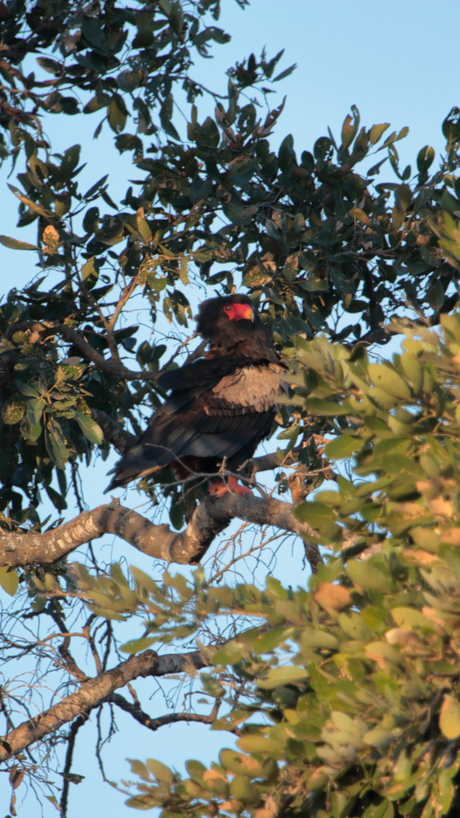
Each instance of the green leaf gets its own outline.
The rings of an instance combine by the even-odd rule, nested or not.
[[[138,760],[127,758],[131,766],[131,771],[136,775],[147,781],[151,780],[149,773],[145,764]]]
[[[52,213],[39,205],[34,201],[26,196],[18,189],[14,186],[8,183],[8,186],[15,196],[25,205],[30,208],[33,212],[43,216],[48,219],[53,217]],[[19,249],[32,249],[27,246],[16,248]]]
[[[126,653],[131,654],[135,654],[145,650],[157,641],[157,637],[142,637],[142,638],[130,640],[122,645],[120,646],[120,650]]]
[[[51,458],[51,459],[57,468],[64,469],[71,452],[66,444],[62,429],[58,421],[51,417],[49,417],[47,426],[45,429],[45,437],[46,447]]]
[[[432,147],[427,145],[418,152],[417,159],[417,166],[420,173],[425,173],[429,168],[434,160],[435,156],[435,152]]]
[[[280,750],[279,742],[275,739],[260,735],[254,734],[252,735],[247,735],[240,738],[237,743],[240,748],[245,752],[250,753],[260,753],[269,755],[272,754],[278,755]]]
[[[380,727],[375,727],[364,734],[363,739],[364,742],[369,745],[383,750],[395,739],[391,732]]]
[[[118,134],[122,132],[126,125],[127,116],[126,109],[120,105],[120,99],[118,95],[112,99],[108,107],[108,119],[111,129]]]
[[[97,282],[99,275],[99,271],[96,265],[96,261],[95,257],[90,257],[82,267],[81,272],[81,276],[87,288],[90,289],[94,287]]]
[[[382,135],[388,128],[390,125],[390,123],[383,123],[381,124],[372,126],[369,132],[369,139],[372,145],[374,145],[378,142]]]
[[[7,594],[11,596],[15,595],[18,588],[19,582],[18,574],[16,570],[2,566],[0,566],[0,585]]]
[[[404,607],[395,607],[397,608],[392,608],[391,613],[397,625],[402,628],[410,629],[423,627],[431,631],[435,629],[432,621],[420,611],[414,608]]]
[[[369,643],[365,646],[365,651],[368,656],[379,663],[381,659],[383,659],[396,665],[400,663],[401,659],[400,653],[387,642],[377,640]]]
[[[389,573],[385,573],[379,565],[375,563],[375,561],[372,557],[365,561],[351,560],[347,566],[347,574],[353,582],[365,590],[372,591],[377,591],[383,593],[389,593],[392,589],[392,582]]]
[[[154,759],[148,758],[146,761],[147,768],[155,777],[158,781],[164,783],[168,784],[172,783],[173,779],[173,774],[169,767],[168,767],[161,762]]]
[[[360,118],[359,112],[356,106],[352,106],[352,115],[347,115],[343,123],[342,130],[342,144],[340,150],[343,151],[347,149],[352,142],[357,132],[359,126]]]
[[[50,486],[45,485],[45,489],[47,494],[54,506],[58,511],[62,511],[66,509],[67,505],[66,501],[63,496]]]
[[[325,446],[324,452],[329,459],[335,460],[348,458],[356,451],[362,447],[363,441],[360,439],[347,434],[343,434],[336,438]]]
[[[68,179],[72,178],[80,160],[81,147],[78,143],[65,150],[60,168],[63,176]]]
[[[411,393],[409,388],[404,380],[395,369],[385,364],[368,364],[368,372],[372,382],[378,387],[391,396],[405,400],[410,400]]]
[[[418,395],[422,388],[423,384],[423,370],[421,364],[415,356],[407,352],[403,352],[400,359],[404,374],[411,385],[415,394]]]
[[[145,243],[149,243],[152,239],[152,233],[149,225],[147,220],[138,216],[137,219],[137,228]]]
[[[294,63],[275,77],[272,81],[277,82],[285,78],[291,74],[297,67],[297,63]]]
[[[139,584],[141,588],[145,588],[147,591],[155,596],[159,593],[159,589],[158,585],[155,581],[151,576],[140,569],[134,566],[130,566],[130,573]]]
[[[79,412],[75,412],[75,418],[83,433],[90,442],[94,444],[101,445],[104,441],[104,434],[101,428],[95,420],[89,415]]]
[[[185,766],[190,778],[197,780],[201,780],[202,776],[206,769],[205,765],[198,761],[193,759],[185,761]]]
[[[274,628],[263,634],[256,639],[253,647],[254,651],[260,654],[273,651],[276,648],[291,637],[293,633],[293,628],[289,627],[280,627],[278,628]]]
[[[236,775],[232,780],[230,784],[230,794],[236,799],[244,803],[253,803],[258,804],[261,796],[258,789],[252,785],[246,776]]]
[[[36,59],[36,60],[39,65],[46,71],[57,76],[64,72],[64,65],[52,59],[45,57],[40,57]]]
[[[420,465],[414,460],[401,454],[395,453],[382,456],[382,464],[386,475],[410,475],[417,479],[423,479],[425,475],[424,471]]]
[[[41,398],[37,399],[33,398],[27,402],[27,418],[29,423],[32,427],[36,425],[40,422],[45,406],[45,400]]]
[[[266,689],[270,689],[289,684],[294,684],[295,682],[302,681],[308,678],[308,671],[304,668],[292,665],[281,667],[272,668],[265,679],[257,679],[256,683],[259,688]]]
[[[294,514],[297,519],[302,522],[306,522],[314,528],[318,529],[323,525],[335,521],[335,514],[331,507],[322,503],[315,501],[302,501],[294,510]]]
[[[212,658],[213,665],[221,665],[232,664],[238,662],[244,654],[244,649],[242,645],[240,645],[233,641],[227,643],[218,649],[214,654]]]
[[[201,682],[206,693],[214,698],[218,699],[223,697],[225,693],[225,689],[219,681],[220,680],[209,674],[203,673],[200,674]]]
[[[338,730],[351,733],[357,737],[360,738],[362,734],[362,730],[355,720],[345,713],[338,711],[331,711],[331,717]]]
[[[37,389],[30,384],[22,381],[18,379],[16,381],[16,385],[19,391],[24,395],[28,397],[37,398],[41,398],[41,396]]]
[[[10,249],[21,250],[28,250],[39,251],[40,248],[36,245],[30,244],[26,242],[12,238],[6,236],[0,235],[0,243]]]
[[[460,736],[460,704],[454,697],[447,695],[444,698],[439,717],[439,727],[443,735],[449,740],[457,740]]]
[[[306,647],[313,648],[324,648],[330,650],[338,650],[339,646],[339,640],[332,634],[320,629],[308,628],[303,628],[301,635],[301,644]]]
[[[180,259],[180,266],[179,275],[181,282],[185,285],[189,285],[188,270],[188,260],[186,256],[182,255]]]
[[[330,401],[312,397],[305,400],[305,408],[308,409],[311,413],[326,416],[335,416],[351,414],[353,413],[352,407],[347,403],[340,404]]]

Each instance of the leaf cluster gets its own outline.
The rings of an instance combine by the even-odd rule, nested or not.
[[[282,50],[272,58],[252,55],[229,70],[225,96],[209,91],[215,103],[213,114],[200,118],[198,94],[206,92],[192,80],[194,55],[209,56],[209,45],[226,43],[228,36],[208,20],[218,20],[220,3],[157,0],[148,7],[105,4],[99,10],[40,2],[31,8],[17,0],[6,9],[1,89],[13,163],[23,157],[24,165],[10,191],[19,201],[19,227],[37,225],[37,244],[4,235],[0,240],[9,250],[37,252],[41,278],[21,293],[12,292],[2,309],[7,386],[1,399],[9,418],[5,512],[34,521],[38,486],[49,488],[58,508],[65,503],[63,487],[58,501],[53,487],[69,459],[88,457],[101,440],[88,411],[102,409],[118,420],[128,416],[137,434],[142,427],[144,405],[156,407],[162,398],[153,382],[167,347],[146,339],[139,327],[123,323],[123,311],[140,292],[154,326],[159,311],[184,329],[192,316],[191,286],[227,293],[242,286],[258,301],[264,322],[286,357],[294,357],[293,334],[309,339],[322,330],[334,341],[387,340],[386,323],[394,313],[423,316],[430,325],[455,303],[459,260],[460,187],[456,174],[460,136],[459,110],[453,108],[443,123],[447,153],[431,176],[435,153],[428,145],[418,153],[416,173],[399,167],[397,145],[408,129],[391,132],[387,123],[362,128],[356,107],[344,120],[340,137],[320,136],[310,150],[296,151],[290,134],[275,152],[269,139],[283,111],[283,102],[262,115],[260,103],[294,66],[279,71]],[[100,111],[113,130],[118,151],[131,153],[137,176],[119,204],[111,198],[107,175],[82,190],[78,180],[85,163],[79,144],[56,154],[41,133],[41,119],[49,113],[83,115]],[[11,349],[12,339],[37,337],[34,344],[49,366],[43,383],[37,384],[37,370],[17,377],[42,397],[74,358],[81,373],[71,388],[79,418],[51,413],[50,403],[40,416],[41,403],[26,405],[15,374],[23,352]],[[192,104],[185,134],[178,125],[173,97],[184,87]],[[48,79],[24,74],[22,64],[39,51],[38,64]],[[172,522],[181,524],[185,503],[172,489]],[[127,354],[138,370],[139,380],[116,367]],[[77,330],[82,343],[64,343],[63,327]],[[294,434],[286,414],[278,416],[292,445]],[[378,181],[386,161],[392,166],[392,182]],[[34,420],[32,438],[22,417]],[[81,100],[66,94],[69,85],[81,95]],[[21,491],[32,503],[25,509]],[[20,438],[21,454],[14,448]]]
[[[351,814],[374,818],[454,816],[457,812],[460,726],[458,659],[460,617],[459,546],[460,542],[459,467],[460,449],[458,367],[460,344],[460,315],[442,317],[442,330],[407,329],[403,349],[391,362],[373,363],[361,349],[357,354],[321,339],[298,343],[298,359],[305,367],[306,406],[319,412],[324,404],[337,423],[337,436],[328,444],[325,454],[341,463],[335,490],[323,491],[297,507],[296,515],[317,530],[317,543],[334,551],[310,582],[309,590],[286,588],[270,576],[262,590],[250,585],[205,590],[219,600],[219,616],[225,612],[262,619],[262,624],[243,631],[212,653],[213,676],[223,687],[213,693],[227,704],[227,712],[212,727],[237,734],[236,749],[224,749],[209,769],[197,761],[188,762],[188,779],[169,770],[167,777],[150,764],[132,771],[142,777],[129,803],[140,809],[162,806],[162,816],[227,814],[267,818],[278,814],[341,818]],[[240,682],[228,684],[229,667]]]

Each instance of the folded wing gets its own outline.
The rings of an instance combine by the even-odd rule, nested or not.
[[[172,389],[171,394],[153,416],[146,431],[137,443],[115,467],[115,475],[108,489],[125,484],[131,480],[173,463],[189,465],[191,460],[204,471],[215,471],[219,462],[226,457],[229,461],[229,469],[234,470],[253,454],[259,442],[270,434],[275,413],[278,395],[282,392],[282,366],[274,363],[249,364],[232,356],[211,360],[201,360],[175,371],[166,373],[159,382],[163,388]]]

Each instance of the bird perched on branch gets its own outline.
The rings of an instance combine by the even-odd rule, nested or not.
[[[152,416],[147,429],[139,440],[115,466],[113,478],[107,490],[126,485],[132,480],[169,466],[180,480],[195,474],[216,474],[210,480],[209,493],[220,496],[229,490],[242,495],[253,493],[246,487],[240,485],[234,476],[216,476],[219,471],[236,472],[243,463],[252,457],[259,442],[270,435],[279,395],[283,392],[282,376],[285,370],[251,299],[243,294],[209,299],[201,304],[197,318],[197,332],[210,343],[204,357],[177,369],[165,372],[158,379],[159,387],[171,391],[164,403]]]

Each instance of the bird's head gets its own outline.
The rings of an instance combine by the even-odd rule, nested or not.
[[[214,336],[230,332],[231,335],[245,335],[252,330],[254,324],[262,325],[255,306],[248,296],[240,294],[225,296],[209,299],[205,301],[200,305],[197,317],[197,330],[203,337],[213,341]]]
[[[249,296],[241,294],[236,294],[206,300],[200,306],[197,318],[197,329],[201,336],[209,341],[212,348],[219,354],[224,354],[228,351],[237,352],[246,355],[245,349],[273,350],[272,346],[256,308]]]
[[[233,321],[248,320],[253,322],[255,319],[255,309],[250,299],[244,296],[229,296],[234,299],[238,298],[242,300],[236,300],[230,301],[224,305],[223,304],[222,310],[229,320]]]

